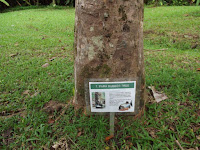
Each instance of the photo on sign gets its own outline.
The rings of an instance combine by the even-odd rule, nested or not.
[[[119,107],[119,111],[124,111],[129,110],[132,106],[132,101],[126,101],[126,102],[121,104]]]
[[[105,92],[92,92],[92,107],[97,109],[101,109],[105,108]]]

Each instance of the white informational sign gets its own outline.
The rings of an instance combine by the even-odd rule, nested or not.
[[[122,82],[89,82],[90,103],[91,107],[91,112],[134,112],[135,108],[135,104],[136,86],[136,81],[126,81]]]

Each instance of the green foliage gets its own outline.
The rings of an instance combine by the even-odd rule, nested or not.
[[[54,7],[58,5],[59,6],[74,6],[75,2],[74,0],[0,0],[0,2],[4,2],[2,3],[0,3],[1,10],[2,9],[3,9],[7,8],[8,4],[8,2],[10,7],[19,6],[21,7],[26,6],[47,6],[51,5],[49,6],[54,6]],[[4,5],[5,4],[7,5]]]
[[[9,6],[9,4],[4,0],[0,0],[0,2],[4,3],[5,5]]]
[[[196,5],[199,5],[199,0],[148,0],[150,1],[145,1],[146,4],[152,4],[157,6],[168,5],[178,6],[189,5],[195,4],[196,1]]]
[[[52,149],[54,143],[64,139],[68,143],[69,149],[154,149],[179,149],[174,140],[179,141],[184,149],[195,149],[195,147],[200,147],[199,140],[200,131],[199,127],[200,121],[199,111],[200,105],[200,73],[195,69],[199,68],[200,52],[199,30],[200,18],[199,7],[163,7],[145,8],[144,27],[144,47],[146,78],[147,86],[154,85],[158,91],[166,92],[169,99],[159,103],[147,103],[144,115],[139,119],[133,120],[133,117],[116,117],[115,132],[115,137],[108,142],[104,141],[105,137],[109,135],[109,118],[105,116],[93,116],[87,117],[80,111],[75,111],[71,104],[64,112],[63,110],[50,114],[42,110],[46,103],[52,100],[66,104],[72,99],[74,87],[74,76],[73,71],[74,65],[73,58],[74,24],[75,12],[73,8],[59,7],[48,7],[37,9],[27,9],[9,12],[0,14],[0,31],[1,35],[0,50],[0,139],[0,149]],[[60,117],[57,122],[49,123],[49,119],[55,120]],[[44,68],[41,66],[46,63],[50,63],[48,67]],[[28,94],[24,94],[25,90],[29,90]],[[197,44],[196,49],[191,45]],[[37,8],[32,6],[30,8]]]

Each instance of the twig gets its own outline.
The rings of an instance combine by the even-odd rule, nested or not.
[[[16,1],[20,7],[21,6],[22,6],[19,2],[18,0]]]
[[[184,150],[182,146],[181,145],[178,140],[175,140],[176,144],[178,145],[181,150]]]
[[[66,135],[71,142],[80,150],[80,146],[79,148],[78,146],[66,133]]]
[[[31,5],[31,3],[26,0],[24,0],[30,7]]]
[[[161,51],[168,50],[168,48],[164,48],[166,49],[145,49],[143,50],[155,51]]]

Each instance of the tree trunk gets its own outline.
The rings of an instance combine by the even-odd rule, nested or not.
[[[52,0],[53,7],[55,4],[56,6],[56,0]]]
[[[75,99],[74,103],[78,106],[82,107],[86,105],[85,100],[85,95],[87,91],[85,88],[85,83],[90,79],[123,79],[128,79],[126,80],[136,79],[137,83],[137,94],[140,96],[135,101],[139,101],[137,106],[140,111],[144,104],[144,90],[145,86],[144,75],[143,44],[143,0],[76,0],[76,7],[75,30]]]

